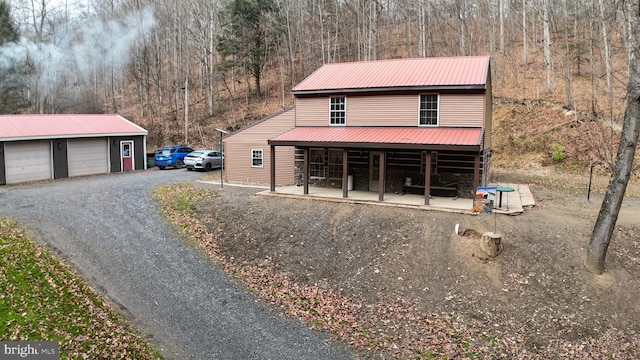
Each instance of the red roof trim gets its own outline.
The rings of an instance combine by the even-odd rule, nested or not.
[[[463,150],[479,150],[483,136],[483,130],[479,128],[455,128],[433,127],[428,128],[410,127],[368,127],[364,128],[356,127],[297,127],[269,140],[269,145],[282,146],[311,146],[344,147],[356,147],[431,148],[445,147],[450,148],[459,148]]]

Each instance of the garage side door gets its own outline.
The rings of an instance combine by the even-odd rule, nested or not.
[[[7,184],[52,179],[52,165],[51,146],[49,141],[27,141],[29,142],[9,143],[5,143],[5,172]]]
[[[88,175],[101,174],[108,173],[108,144],[106,139],[75,139],[73,140],[68,140],[68,163],[69,177]]]

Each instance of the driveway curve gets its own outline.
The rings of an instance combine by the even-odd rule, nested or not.
[[[17,221],[30,230],[57,255],[73,265],[91,284],[105,294],[161,352],[167,359],[350,359],[358,356],[324,340],[321,334],[310,330],[296,320],[284,317],[253,297],[231,280],[196,247],[186,244],[171,226],[161,218],[158,205],[151,195],[151,189],[156,185],[198,180],[199,174],[182,170],[148,170],[130,173],[70,179],[48,183],[13,186],[0,186],[0,215]]]

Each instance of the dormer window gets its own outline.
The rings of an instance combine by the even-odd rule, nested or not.
[[[346,125],[346,97],[330,97],[330,125]]]
[[[438,126],[438,119],[439,97],[437,94],[426,94],[420,96],[419,124],[421,126]]]

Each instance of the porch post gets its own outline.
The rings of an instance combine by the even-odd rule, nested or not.
[[[348,151],[345,149],[343,149],[343,156],[342,160],[343,164],[342,174],[343,172],[342,180],[343,198],[347,198],[348,196]]]
[[[425,166],[425,178],[424,182],[425,186],[425,191],[424,195],[425,197],[424,201],[425,205],[429,205],[430,197],[430,188],[431,166],[431,151],[426,151]]]
[[[271,192],[275,192],[276,175],[275,170],[276,166],[275,161],[276,158],[275,153],[275,146],[271,144],[270,149],[270,190]]]
[[[386,151],[382,151],[380,154],[379,176],[379,201],[384,201],[385,184],[386,174],[386,159],[387,155]]]
[[[474,186],[473,190],[474,194],[479,185],[480,181],[479,176],[480,178],[480,153],[477,153],[475,156],[474,173],[473,187]]]
[[[309,169],[310,165],[309,160],[309,149],[310,148],[306,147],[302,150],[304,151],[303,174],[303,191],[304,195],[308,195],[309,193]]]

